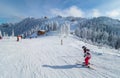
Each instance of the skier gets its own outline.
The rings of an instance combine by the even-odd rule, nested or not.
[[[18,41],[22,40],[22,36],[20,35],[17,36],[17,41]]]
[[[90,64],[89,61],[91,57],[90,51],[89,48],[88,50],[86,46],[82,46],[82,47],[84,54],[84,59],[83,66],[87,66],[90,67],[88,65]]]
[[[90,64],[89,61],[91,58],[90,50],[88,49],[86,49],[86,51],[84,61],[85,61],[83,66],[85,66],[90,67],[88,65]]]

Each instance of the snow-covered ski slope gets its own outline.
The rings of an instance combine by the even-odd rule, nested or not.
[[[102,47],[104,48],[99,48],[96,46],[91,45],[83,42],[79,40],[73,36],[67,37],[68,38],[63,38],[63,45],[60,44],[61,38],[58,37],[60,36],[48,36],[44,37],[31,39],[25,39],[19,42],[15,42],[17,41],[13,39],[8,39],[0,40],[0,78],[120,78],[120,52],[108,48]],[[81,48],[84,44],[85,45],[91,50],[92,57],[91,61],[90,61],[92,65],[91,65],[94,70],[88,68],[80,67],[82,66],[75,64],[79,62],[78,61],[82,62],[83,60],[83,53]]]

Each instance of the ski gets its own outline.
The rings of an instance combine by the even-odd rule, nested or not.
[[[80,65],[80,68],[86,68],[90,69],[95,70],[95,67],[94,69],[93,64],[90,64],[87,66],[84,65],[84,62],[81,62],[79,61],[74,64],[78,65],[78,68]]]

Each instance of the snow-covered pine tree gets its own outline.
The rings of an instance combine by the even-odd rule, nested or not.
[[[52,31],[56,31],[57,30],[57,26],[55,21],[53,21],[53,24],[52,29],[53,27]]]
[[[12,37],[16,36],[14,34],[14,28],[12,31]]]
[[[65,32],[66,36],[68,36],[70,32],[70,25],[71,24],[65,23]]]
[[[120,47],[120,36],[119,36],[116,41],[115,46],[116,49],[119,49]]]

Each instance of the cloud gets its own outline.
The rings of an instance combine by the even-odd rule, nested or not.
[[[88,12],[89,14],[90,15],[86,17],[94,17],[105,16],[110,17],[116,19],[120,19],[120,10],[116,9],[115,11],[115,9],[111,10],[103,10],[105,11],[102,10],[94,9]]]
[[[100,14],[99,10],[95,9],[93,9],[92,14],[93,17],[97,17],[101,16],[101,12]]]
[[[120,8],[119,4],[120,6],[120,1],[118,0],[111,0],[107,1],[105,4],[105,2],[95,8],[99,9],[99,11],[102,16],[106,16],[117,19],[120,19]]]
[[[78,6],[72,6],[68,8],[61,10],[63,9],[56,9],[58,8],[54,9],[51,9],[50,12],[52,16],[60,15],[65,17],[68,16],[81,17],[89,18],[92,17],[106,16],[109,17],[116,19],[120,19],[120,10],[118,9],[112,9],[114,8],[107,10],[106,10],[103,8],[102,10],[97,8],[96,10],[96,8],[85,10],[81,10],[83,9],[76,7]]]
[[[62,9],[51,9],[52,16],[53,15],[60,15],[65,17],[68,16],[81,17],[97,17],[101,16],[101,14],[99,10],[97,9],[92,9],[88,11],[84,11],[79,8],[76,6],[72,6],[66,9],[60,10]]]
[[[52,16],[53,15],[60,15],[65,17],[68,16],[80,17],[84,17],[84,12],[82,10],[75,6],[71,6],[70,8],[64,9],[63,10],[59,9],[51,9]]]
[[[89,18],[92,17],[98,17],[102,15],[100,11],[97,9],[91,9],[89,10],[85,12],[84,12],[86,16],[84,16]]]
[[[120,17],[120,10],[111,10],[113,11],[106,12],[106,15],[113,18],[117,18]]]

